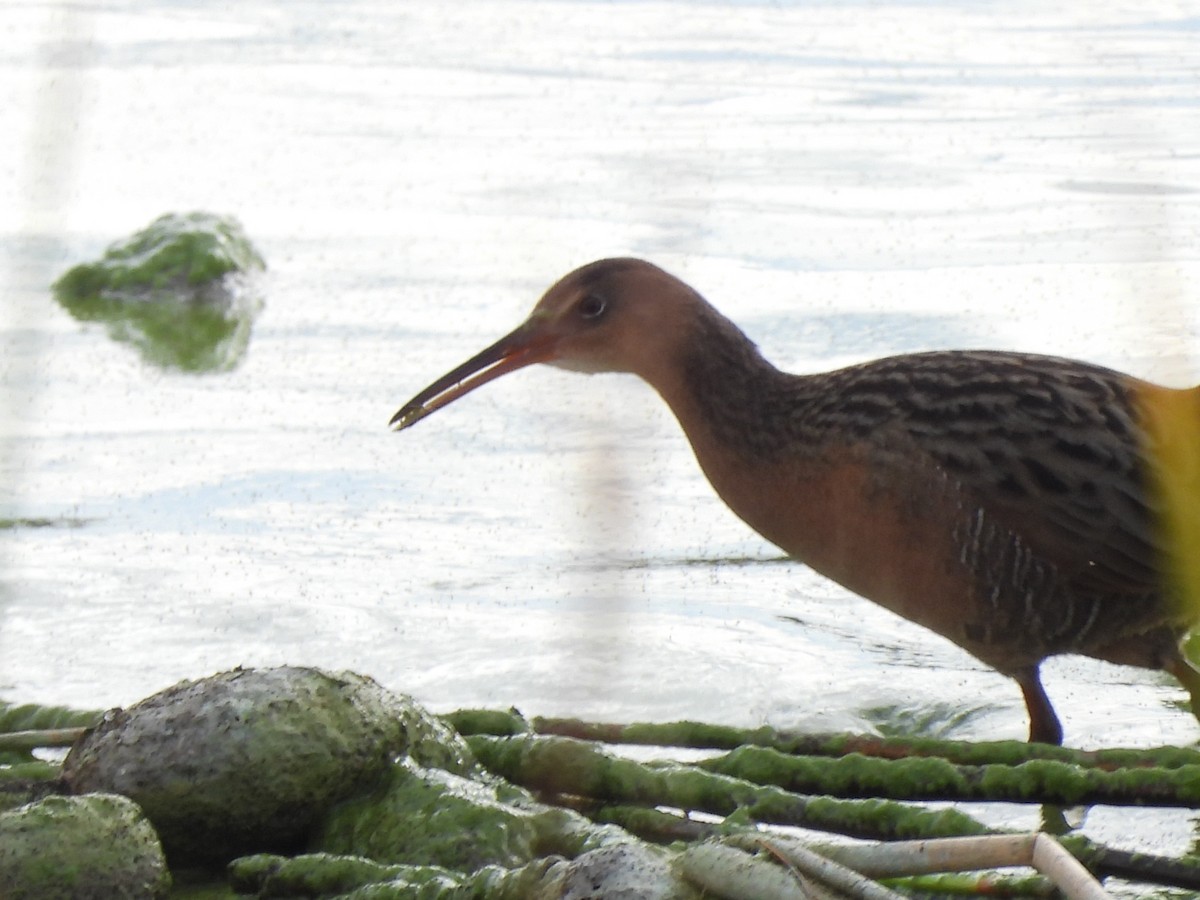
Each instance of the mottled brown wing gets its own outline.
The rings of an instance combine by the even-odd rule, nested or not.
[[[1163,561],[1142,453],[1142,439],[1130,393],[1137,381],[1114,371],[1071,360],[1025,354],[990,352],[943,352],[882,360],[856,369],[895,413],[892,422],[925,456],[959,482],[967,493],[986,505],[989,515],[1014,531],[1041,557],[1051,562],[1075,589],[1089,592],[1142,594],[1162,588]]]

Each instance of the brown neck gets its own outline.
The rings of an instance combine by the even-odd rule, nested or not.
[[[688,344],[680,371],[680,398],[666,397],[699,454],[701,443],[713,443],[712,450],[724,450],[744,463],[772,462],[803,438],[805,411],[809,406],[808,379],[781,371],[766,360],[752,341],[729,320],[710,307],[695,321],[695,332]]]
[[[810,404],[809,379],[781,372],[761,355],[756,346],[740,329],[706,303],[699,307],[680,345],[681,356],[666,383],[654,384],[675,414],[707,471],[711,463],[750,465],[775,461],[786,451],[795,451],[797,443],[803,443],[805,411]]]
[[[708,480],[732,511],[770,541],[802,559],[822,561],[820,542],[827,536],[820,526],[821,496],[809,503],[810,494],[828,468],[823,453],[828,436],[814,424],[813,411],[820,406],[820,378],[791,375],[780,371],[764,359],[752,342],[736,327],[710,308],[701,306],[689,322],[686,335],[681,333],[674,363],[662,367],[650,381],[668,403],[680,423]]]

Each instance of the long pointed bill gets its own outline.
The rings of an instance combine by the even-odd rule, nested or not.
[[[446,374],[421,391],[397,411],[388,424],[397,431],[408,427],[478,387],[507,373],[534,363],[548,361],[554,358],[554,337],[543,332],[530,320],[461,365]]]

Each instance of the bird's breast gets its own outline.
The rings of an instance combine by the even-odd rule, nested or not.
[[[917,622],[928,617],[930,591],[937,585],[944,594],[946,581],[960,577],[953,537],[953,517],[960,514],[953,486],[934,473],[924,484],[904,483],[881,475],[856,448],[848,447],[799,461],[703,467],[716,490],[733,511],[766,539],[842,585]]]
[[[1009,671],[1045,654],[1019,628],[1019,613],[998,600],[999,594],[980,583],[978,567],[964,557],[962,542],[965,527],[973,514],[953,480],[937,470],[900,472],[883,471],[865,448],[846,446],[804,459],[759,464],[703,462],[702,467],[724,502],[753,529],[790,555],[857,594],[946,637],[997,668]]]

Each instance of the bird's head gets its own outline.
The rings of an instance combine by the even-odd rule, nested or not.
[[[673,349],[681,341],[688,310],[703,301],[688,286],[652,264],[636,259],[619,258],[596,261],[572,272],[550,287],[521,326],[423,389],[397,412],[389,423],[398,430],[406,428],[476,388],[510,371],[541,362],[581,372],[632,372],[652,383],[669,367]]]

